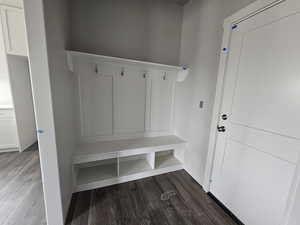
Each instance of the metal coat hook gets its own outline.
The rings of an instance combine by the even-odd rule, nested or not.
[[[165,71],[163,78],[163,80],[166,80],[167,73]]]
[[[143,74],[143,78],[146,78],[147,73],[146,72]]]
[[[99,65],[97,64],[95,64],[95,73],[101,76],[102,76],[102,74],[100,70],[99,69]]]
[[[95,73],[98,74],[99,73],[98,64],[95,64]]]
[[[124,69],[122,69],[121,74],[121,76],[124,76]]]

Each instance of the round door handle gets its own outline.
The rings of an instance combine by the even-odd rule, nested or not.
[[[227,120],[228,118],[229,117],[225,114],[224,114],[221,116],[222,120]]]

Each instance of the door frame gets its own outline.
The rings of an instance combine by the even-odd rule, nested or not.
[[[257,0],[255,2],[240,10],[231,16],[225,19],[223,25],[223,37],[222,41],[218,73],[214,104],[213,108],[213,112],[210,130],[209,140],[208,151],[205,170],[203,187],[206,192],[210,192],[211,188],[211,180],[213,169],[216,149],[217,135],[217,128],[220,118],[221,108],[223,99],[224,89],[224,84],[226,73],[227,64],[228,58],[228,50],[231,38],[231,34],[236,25],[274,6],[291,0]],[[297,164],[297,168],[295,174],[290,192],[284,218],[283,225],[287,225],[292,211],[297,191],[297,186],[300,190],[300,159]]]
[[[49,63],[44,11],[44,0],[26,0],[24,3],[24,7],[27,36],[31,83],[33,94],[33,99],[37,129],[38,142],[39,146],[39,154],[43,188],[43,192],[47,225],[65,225],[65,219],[63,213],[62,194],[58,160],[58,151],[56,141],[54,118],[52,95],[51,88]]]

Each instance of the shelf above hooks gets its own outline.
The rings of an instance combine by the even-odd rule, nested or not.
[[[119,64],[125,65],[134,66],[141,68],[145,70],[150,69],[155,69],[162,70],[166,72],[176,72],[177,76],[176,82],[182,82],[186,79],[189,74],[189,68],[179,66],[175,66],[162,64],[143,61],[127,59],[115,57],[86,53],[75,51],[66,51],[68,64],[70,71],[74,72],[74,58],[83,58],[86,60],[93,62],[97,65],[97,63],[103,62]],[[96,66],[97,70],[99,69]]]

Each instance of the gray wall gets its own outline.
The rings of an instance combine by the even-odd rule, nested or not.
[[[71,6],[71,23],[72,27],[71,36],[71,49],[81,51],[105,55],[163,63],[177,65],[179,62],[180,41],[183,7],[172,0],[83,0],[73,0]]]
[[[189,143],[188,148],[185,154],[185,167],[196,180],[201,184],[203,184],[204,175],[208,146],[210,126],[215,93],[216,83],[223,29],[222,27],[224,18],[255,0],[195,0],[187,4],[184,8],[181,42],[181,46],[180,63],[191,67],[191,73],[187,80],[183,83],[178,84],[176,88],[176,133],[186,139]],[[200,100],[204,100],[204,108],[200,110],[199,105]]]
[[[74,87],[74,77],[70,72],[67,66],[67,62],[65,50],[68,46],[69,23],[68,4],[68,0],[54,0],[48,1],[44,0],[45,20],[48,54],[48,59],[50,74],[50,80],[52,96],[54,118],[56,139],[60,177],[61,190],[62,194],[63,212],[65,217],[67,212],[73,190],[72,169],[72,161],[73,151],[75,148],[75,134],[74,129],[75,119],[73,112],[75,100]]]

